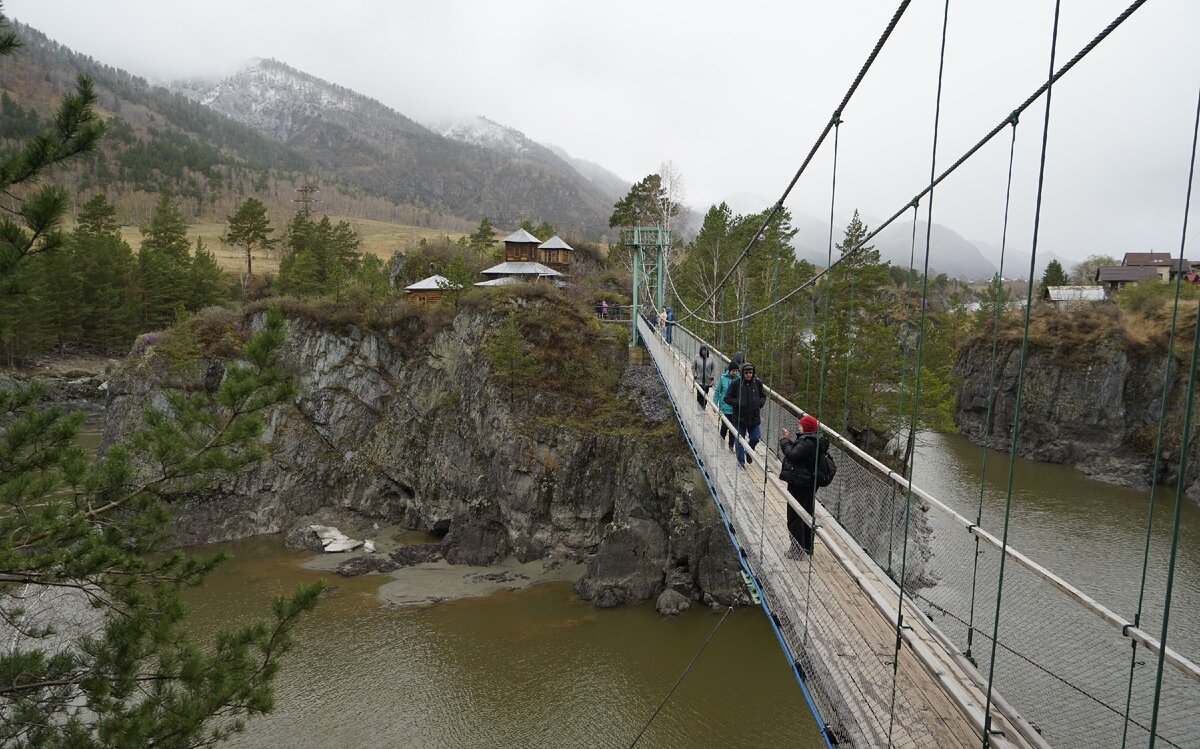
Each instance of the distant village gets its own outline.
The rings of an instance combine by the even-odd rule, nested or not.
[[[1049,286],[1043,290],[1043,299],[1057,307],[1070,307],[1104,301],[1127,286],[1155,282],[1167,283],[1182,275],[1184,283],[1200,283],[1200,262],[1176,259],[1166,252],[1126,252],[1120,265],[1099,266],[1095,272],[1093,285]]]
[[[519,229],[503,240],[505,251],[505,261],[480,272],[485,279],[473,285],[484,287],[497,286],[546,279],[558,285],[565,284],[565,278],[570,272],[572,247],[557,235],[543,242],[524,229]],[[434,304],[440,302],[444,290],[462,288],[459,284],[439,275],[433,275],[405,287],[404,292],[417,303]]]

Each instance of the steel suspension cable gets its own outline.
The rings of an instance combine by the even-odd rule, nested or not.
[[[996,365],[999,333],[1003,303],[1003,277],[1011,199],[1011,192],[1017,128],[1018,123],[1014,116],[1012,123],[1003,220],[1000,260],[996,280],[997,288],[993,289],[996,295],[992,321],[993,326],[989,366],[988,400],[984,424],[983,444],[981,450],[981,470],[979,496],[975,525],[981,525],[985,492],[988,457],[988,437],[990,433],[995,399]],[[980,539],[975,536],[967,640],[964,656],[974,663],[972,652],[977,584]]]
[[[912,464],[915,459],[915,449],[910,447],[908,454],[906,502],[900,576],[897,581],[898,597],[896,613],[894,655],[892,665],[893,674],[888,732],[888,743],[890,747],[895,721],[895,707],[898,688],[900,652],[902,645],[903,614],[909,542],[910,524],[913,497],[912,484]],[[908,438],[910,446],[914,445],[920,405],[920,391],[926,323],[929,259],[931,248],[933,205],[934,194],[930,190],[927,203],[927,219],[921,301],[914,370],[914,385],[912,411]],[[936,174],[941,109],[950,0],[945,0],[941,33],[931,152],[930,181],[934,181]]]
[[[1168,566],[1160,639],[1160,651],[1157,661],[1149,749],[1154,747],[1160,706],[1162,682],[1177,555],[1184,486],[1192,437],[1191,428],[1197,371],[1198,356],[1200,352],[1200,299],[1198,299],[1189,378],[1181,437],[1180,455]],[[1198,93],[1196,123],[1193,139],[1192,161],[1189,168],[1188,186],[1181,237],[1181,252],[1186,243],[1188,219],[1196,159],[1196,133],[1200,131],[1200,93]]]
[[[824,418],[823,402],[828,350],[828,331],[830,298],[832,290],[832,279],[826,283],[823,305],[822,343],[818,374],[817,414]],[[829,259],[832,257],[835,207],[836,203],[840,126],[842,122],[839,116],[833,124],[834,132],[831,174],[830,213],[830,230],[827,250]],[[813,559],[818,538],[816,531],[816,522],[815,485],[814,487],[813,511],[811,515],[811,533],[812,545],[807,567],[807,576],[804,632],[806,638],[810,619],[811,608],[810,601],[812,587]],[[814,449],[813,454],[813,465],[811,475],[815,478],[818,472],[819,450]]]
[[[990,131],[960,156],[955,162],[899,209],[881,223],[857,245],[843,254],[833,265],[838,264],[863,247],[904,214],[912,203],[923,198],[971,158],[1005,128],[1013,119],[1018,117],[1048,91],[1051,84],[1059,80],[1132,15],[1138,9],[1148,0],[1135,0],[1128,7],[1055,73],[1047,83],[1043,84]],[[830,272],[833,268],[826,268],[778,299],[761,308],[749,313],[744,317],[754,317],[786,301]],[[708,324],[723,325],[743,322],[741,317],[725,320],[713,320],[699,316],[695,310],[689,310],[689,316]]]
[[[1058,37],[1061,0],[1055,0],[1045,109],[1041,142],[1030,261],[1029,282],[1027,286],[1021,350],[1015,396],[1001,549],[989,663],[982,742],[985,748],[990,745],[991,711],[992,695],[995,677],[995,662],[999,630],[1009,534],[1024,381],[1028,354],[1029,330],[1032,307],[1033,279],[1035,275],[1045,177],[1045,171],[1052,98],[1052,85],[1054,78],[1054,66]]]
[[[907,341],[911,328],[911,323],[909,306],[910,288],[915,271],[915,250],[919,204],[915,201],[912,205],[913,213],[913,222],[910,246],[910,257],[905,284],[904,309],[903,340]],[[887,572],[888,576],[894,576],[893,564],[895,521],[895,505],[897,486],[896,482],[891,482],[888,521],[889,538],[888,545],[888,561]],[[901,356],[900,386],[898,394],[897,409],[898,414],[906,413],[904,396],[907,379],[907,372],[908,358],[904,352],[902,343]]]
[[[912,0],[902,0],[853,81],[799,168],[793,176],[780,197],[773,206],[765,219],[727,273],[708,296],[697,305],[697,310],[716,295],[748,255],[763,233],[769,225],[783,209],[784,203],[830,133],[840,123],[842,114],[910,4]],[[695,311],[684,307],[688,314],[678,321],[682,322],[695,316]]]
[[[1197,138],[1200,133],[1200,95],[1198,98],[1184,208],[1183,228],[1178,261],[1170,327],[1164,365],[1162,392],[1151,480],[1151,491],[1148,512],[1141,577],[1138,600],[1133,620],[1133,626],[1139,626],[1143,611],[1154,513],[1158,486],[1158,478],[1168,401],[1181,287],[1186,238],[1197,151]],[[1122,748],[1126,745],[1129,726],[1133,684],[1137,653],[1137,641],[1133,639],[1132,644],[1122,740]]]
[[[637,744],[690,671],[706,648],[712,640],[727,617],[733,610],[733,606],[729,606],[721,618],[695,653],[692,658],[650,716],[642,728],[629,745],[629,749],[633,749]]]

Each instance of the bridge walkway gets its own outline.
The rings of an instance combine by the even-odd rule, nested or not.
[[[743,561],[755,581],[783,643],[811,697],[832,744],[861,747],[977,747],[983,744],[984,681],[925,614],[905,600],[899,659],[895,664],[898,588],[827,510],[818,503],[816,548],[812,557],[790,558],[785,509],[791,498],[778,478],[779,464],[765,448],[779,433],[764,434],[753,463],[743,470],[719,434],[719,416],[711,405],[702,411],[697,404],[688,359],[642,319],[638,328],[676,406],[679,421],[707,479]],[[1037,733],[1003,701],[993,699],[991,747],[1046,746]]]

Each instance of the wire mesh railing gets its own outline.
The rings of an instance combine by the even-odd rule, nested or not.
[[[1066,581],[1009,547],[996,647],[993,683],[1045,742],[1056,747],[1149,746],[1158,639],[1120,617]],[[976,678],[987,680],[1001,557],[998,529],[975,524],[944,503],[915,487],[906,535],[904,525],[909,492],[905,480],[825,426],[839,467],[834,482],[818,494],[819,503],[896,584],[907,538],[904,593],[939,629],[949,645],[978,667]],[[1159,746],[1200,748],[1200,668],[1185,656],[1169,649],[1154,741]],[[773,453],[780,427],[790,427],[804,411],[768,388],[769,401],[762,413],[765,448]],[[678,324],[672,342],[684,359],[694,357],[702,343],[723,360],[728,358]],[[1130,681],[1130,664],[1134,640],[1140,642]]]

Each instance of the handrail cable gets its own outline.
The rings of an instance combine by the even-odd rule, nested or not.
[[[996,294],[992,325],[993,326],[989,368],[989,378],[987,406],[984,422],[984,437],[981,449],[981,467],[979,497],[975,522],[977,526],[981,524],[985,492],[988,458],[987,442],[994,410],[997,370],[996,365],[1003,300],[1003,277],[1011,199],[1011,193],[1017,124],[1014,119],[1011,129],[1010,151],[1007,176],[1000,259],[996,279],[998,288],[993,290]],[[980,540],[975,536],[969,615],[965,656],[974,662],[972,652],[980,548]]]
[[[1059,70],[990,131],[966,151],[947,169],[865,237],[859,244],[844,253],[834,264],[840,263],[852,254],[858,251],[899,218],[915,201],[919,201],[986,145],[1010,123],[1018,119],[1021,114],[1047,92],[1051,83],[1056,82],[1139,9],[1148,0],[1136,0],[1130,5]],[[737,323],[760,314],[785,301],[817,281],[830,272],[831,268],[827,267],[780,298],[742,317],[725,320],[715,320],[704,318],[681,302],[688,314],[679,321],[692,318],[707,324],[722,325]],[[704,301],[710,300],[719,290],[718,286]],[[705,303],[701,302],[697,309]]]
[[[1170,548],[1164,597],[1160,641],[1161,646],[1157,662],[1149,748],[1154,748],[1159,712],[1167,636],[1175,573],[1185,479],[1192,437],[1191,430],[1198,359],[1200,352],[1200,299],[1198,301],[1189,378],[1181,437],[1180,454]],[[1198,93],[1196,123],[1193,139],[1192,162],[1189,168],[1189,178],[1181,238],[1181,251],[1186,242],[1188,218],[1196,157],[1196,133],[1200,131],[1200,95]]]
[[[895,716],[894,712],[899,678],[899,665],[904,623],[904,596],[907,582],[906,578],[909,546],[910,524],[913,500],[912,479],[915,450],[909,449],[905,469],[908,476],[900,573],[897,580],[898,594],[894,652],[892,661],[893,679],[891,694],[892,712],[889,721],[888,739],[890,747]],[[921,299],[914,369],[914,385],[912,403],[912,414],[907,440],[915,440],[920,406],[921,379],[927,318],[928,278],[933,219],[934,195],[931,189],[926,204],[927,217]],[[930,163],[930,182],[934,180],[936,174],[947,37],[950,0],[945,0],[941,33]]]
[[[697,305],[697,310],[717,294],[750,252],[768,226],[782,210],[785,201],[813,159],[830,132],[840,123],[842,114],[912,0],[902,0],[853,81],[799,168],[793,176],[779,199],[772,207],[765,219],[729,270],[708,296]],[[677,322],[682,322],[694,316],[696,311],[683,307],[689,313]]]
[[[996,644],[999,633],[1007,555],[1003,551],[1007,547],[1011,521],[1011,512],[1020,426],[1020,419],[1029,344],[1029,333],[1032,308],[1033,279],[1035,274],[1045,176],[1055,59],[1058,38],[1061,0],[1055,0],[1045,108],[1039,162],[1030,260],[1029,281],[1027,286],[1022,339],[1015,394],[1002,539],[1002,552],[999,565],[985,704],[985,723],[982,739],[984,748],[990,746],[991,704],[995,673]]]

